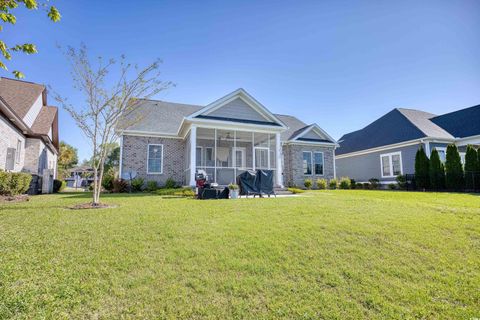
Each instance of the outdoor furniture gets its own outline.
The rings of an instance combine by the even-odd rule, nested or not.
[[[239,186],[240,191],[239,194],[240,196],[244,195],[248,197],[250,195],[263,197],[263,195],[272,195],[276,196],[273,186],[273,170],[257,170],[255,171],[246,171],[237,176],[237,183]]]

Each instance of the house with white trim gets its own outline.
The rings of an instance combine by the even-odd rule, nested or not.
[[[336,151],[336,160],[337,172],[339,176],[347,176],[359,182],[365,182],[372,178],[379,179],[382,184],[396,183],[396,176],[403,174],[415,174],[415,154],[422,145],[428,157],[433,149],[437,150],[442,161],[446,160],[446,147],[453,143],[458,147],[462,161],[464,161],[466,146],[470,144],[477,148],[480,147],[480,105],[441,115],[437,115],[413,109],[397,108],[391,111],[362,129],[344,135],[338,141],[340,146]]]
[[[169,177],[182,185],[195,186],[195,172],[200,169],[206,171],[211,181],[223,186],[235,182],[238,175],[247,170],[273,170],[277,188],[292,185],[303,186],[304,179],[331,178],[335,177],[335,155],[336,141],[317,124],[307,124],[291,115],[274,114],[243,89],[238,89],[205,106],[185,104],[153,100],[139,100],[134,111],[126,117],[127,128],[117,129],[120,136],[121,151],[120,160],[120,175],[124,177],[133,172],[147,181],[155,179],[161,186]]]

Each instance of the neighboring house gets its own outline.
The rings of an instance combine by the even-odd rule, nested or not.
[[[27,172],[38,175],[44,175],[44,169],[50,169],[51,175],[55,178],[58,150],[58,108],[47,105],[47,92],[45,86],[39,84],[5,78],[0,78],[0,170],[16,172]]]
[[[68,170],[69,175],[70,176],[64,179],[67,187],[78,188],[82,187],[82,188],[90,186],[94,181],[94,171],[93,167],[89,166],[78,166]]]
[[[383,183],[390,183],[395,182],[396,176],[402,174],[414,174],[415,154],[421,145],[429,156],[433,147],[439,152],[441,160],[445,161],[447,145],[453,143],[457,145],[463,162],[465,153],[465,149],[468,144],[480,147],[480,105],[475,106],[439,116],[418,110],[398,108],[391,111],[377,120],[360,130],[346,134],[339,140],[340,147],[336,151],[336,162],[338,176],[347,176],[359,182],[365,182],[372,178],[377,178]]]
[[[303,186],[305,178],[334,178],[336,141],[316,124],[307,125],[293,116],[274,114],[241,88],[206,106],[190,105],[150,100],[139,100],[137,109],[128,119],[141,119],[134,124],[121,131],[120,175],[124,176],[132,172],[146,180],[154,180],[163,185],[168,178],[174,179],[178,184],[195,186],[195,170],[204,169],[211,180],[223,186],[236,181],[236,176],[245,170],[266,169],[275,171],[275,185],[281,187],[285,184]]]

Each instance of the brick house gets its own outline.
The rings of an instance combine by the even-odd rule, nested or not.
[[[132,172],[147,180],[155,180],[161,185],[169,178],[173,178],[178,184],[195,186],[195,172],[199,169],[205,170],[211,180],[222,186],[234,182],[237,175],[246,170],[265,169],[274,171],[276,187],[287,185],[303,185],[305,178],[335,178],[335,155],[336,141],[316,124],[308,125],[293,116],[274,114],[241,88],[205,106],[191,105],[151,100],[139,100],[137,109],[127,117],[133,124],[119,132],[121,139],[120,175],[124,177]]]
[[[42,177],[45,173],[54,178],[56,174],[59,141],[58,134],[58,108],[47,105],[47,92],[44,85],[6,78],[0,78],[0,169],[13,172],[28,172]],[[49,185],[44,191],[50,190]]]

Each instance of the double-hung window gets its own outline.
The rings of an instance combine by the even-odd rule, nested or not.
[[[381,165],[381,174],[382,178],[389,177],[394,177],[402,174],[402,165],[401,152],[393,152],[395,153],[384,154],[380,155]]]
[[[323,175],[324,173],[324,156],[323,152],[315,152],[313,153],[314,167],[314,174],[317,175]]]
[[[152,174],[161,174],[163,171],[163,145],[159,144],[149,144],[148,147],[147,162],[148,164],[147,173]]]
[[[303,154],[303,174],[306,175],[311,175],[312,173],[312,153],[310,152],[304,151]]]

